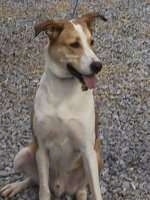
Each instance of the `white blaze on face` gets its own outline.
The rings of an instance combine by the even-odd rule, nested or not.
[[[80,65],[79,68],[80,72],[86,75],[92,74],[91,73],[90,64],[94,61],[99,61],[98,57],[95,54],[89,45],[88,40],[88,35],[87,35],[88,33],[90,37],[90,32],[87,32],[87,34],[84,32],[82,26],[80,24],[76,24],[72,23],[76,31],[77,31],[80,38],[81,43],[83,50],[84,53],[83,54],[81,57],[80,61]]]

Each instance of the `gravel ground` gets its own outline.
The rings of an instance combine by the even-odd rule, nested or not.
[[[96,93],[98,110],[99,110],[99,133],[103,140],[103,151],[105,162],[105,166],[102,172],[100,182],[104,200],[150,200],[150,96],[150,35],[150,5],[149,0],[90,0],[86,1],[81,0],[78,9],[78,14],[85,13],[90,10],[100,10],[108,19],[108,23],[103,23],[97,21],[95,37],[95,49],[104,66],[98,81]],[[5,184],[22,178],[20,175],[15,173],[13,167],[13,160],[16,153],[31,141],[30,118],[31,108],[33,104],[33,100],[43,68],[42,68],[44,61],[42,55],[42,50],[47,41],[45,35],[41,34],[38,38],[34,39],[33,35],[33,24],[37,21],[50,17],[60,18],[69,16],[72,9],[72,1],[36,0],[2,0],[0,11],[0,33],[0,90],[1,94],[0,109],[0,120],[1,124],[0,135],[0,187]],[[33,188],[25,191],[15,197],[14,200],[37,199],[37,188]]]

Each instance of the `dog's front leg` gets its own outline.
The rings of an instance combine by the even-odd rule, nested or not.
[[[39,146],[39,147],[36,154],[36,158],[38,170],[39,180],[39,200],[50,200],[51,198],[51,196],[49,188],[49,161],[46,150],[42,147]]]
[[[99,178],[98,165],[97,156],[93,146],[88,146],[87,148],[86,146],[82,152],[84,164],[85,169],[86,173],[87,176],[89,181],[90,187],[90,189],[92,193],[93,198],[91,199],[96,200],[102,200],[101,191],[100,192]]]
[[[97,156],[96,152],[94,148],[95,144],[95,133],[92,134],[91,132],[86,132],[87,130],[81,123],[76,121],[77,120],[70,120],[69,122],[69,126],[72,133],[72,138],[75,144],[79,148],[83,159],[85,172],[88,179],[89,185],[90,185],[90,189],[92,193],[92,200],[102,200],[101,191],[100,192],[99,176],[98,163]]]

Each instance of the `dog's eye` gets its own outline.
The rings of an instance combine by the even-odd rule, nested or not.
[[[74,42],[69,45],[74,48],[79,48],[80,47],[80,43],[78,42]]]
[[[92,47],[94,44],[94,39],[91,39],[90,44]]]

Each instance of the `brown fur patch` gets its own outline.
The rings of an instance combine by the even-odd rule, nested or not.
[[[80,66],[80,60],[82,56],[85,52],[84,51],[83,45],[79,33],[75,30],[74,26],[70,21],[66,21],[64,24],[64,28],[63,29],[57,38],[57,39],[50,40],[50,42],[48,50],[50,55],[53,60],[61,66],[66,66],[66,63],[70,63],[77,68]],[[81,25],[82,28],[87,38],[87,42],[91,45],[91,41],[93,40],[92,35],[85,22],[80,19],[78,21],[78,19],[72,22],[76,25],[78,24]],[[77,43],[79,44],[78,48],[74,48],[72,45],[73,43]]]
[[[94,15],[90,14],[88,15],[84,15],[83,17],[79,18],[76,19],[71,22],[72,21],[62,20],[58,20],[56,21],[52,20],[48,20],[44,22],[35,25],[35,36],[37,36],[40,32],[44,31],[46,32],[48,36],[50,41],[49,46],[49,53],[54,60],[58,63],[62,65],[71,62],[73,65],[78,66],[80,61],[80,59],[84,52],[82,47],[82,43],[81,43],[79,34],[75,29],[72,23],[81,25],[83,30],[86,35],[89,45],[91,45],[92,37],[92,31],[90,25],[94,20]],[[77,42],[80,44],[79,48],[74,48],[70,45],[75,42]]]
[[[68,63],[70,62],[75,65],[79,65],[80,59],[82,54],[84,53],[83,50],[79,35],[78,34],[74,28],[72,23],[71,22],[67,22],[64,26],[64,27],[63,31],[62,31],[56,41],[51,41],[49,47],[49,52],[52,58],[56,61],[63,66],[63,64],[67,62]],[[70,45],[73,43],[74,43],[77,42],[81,45],[80,46],[79,48],[74,48]]]

